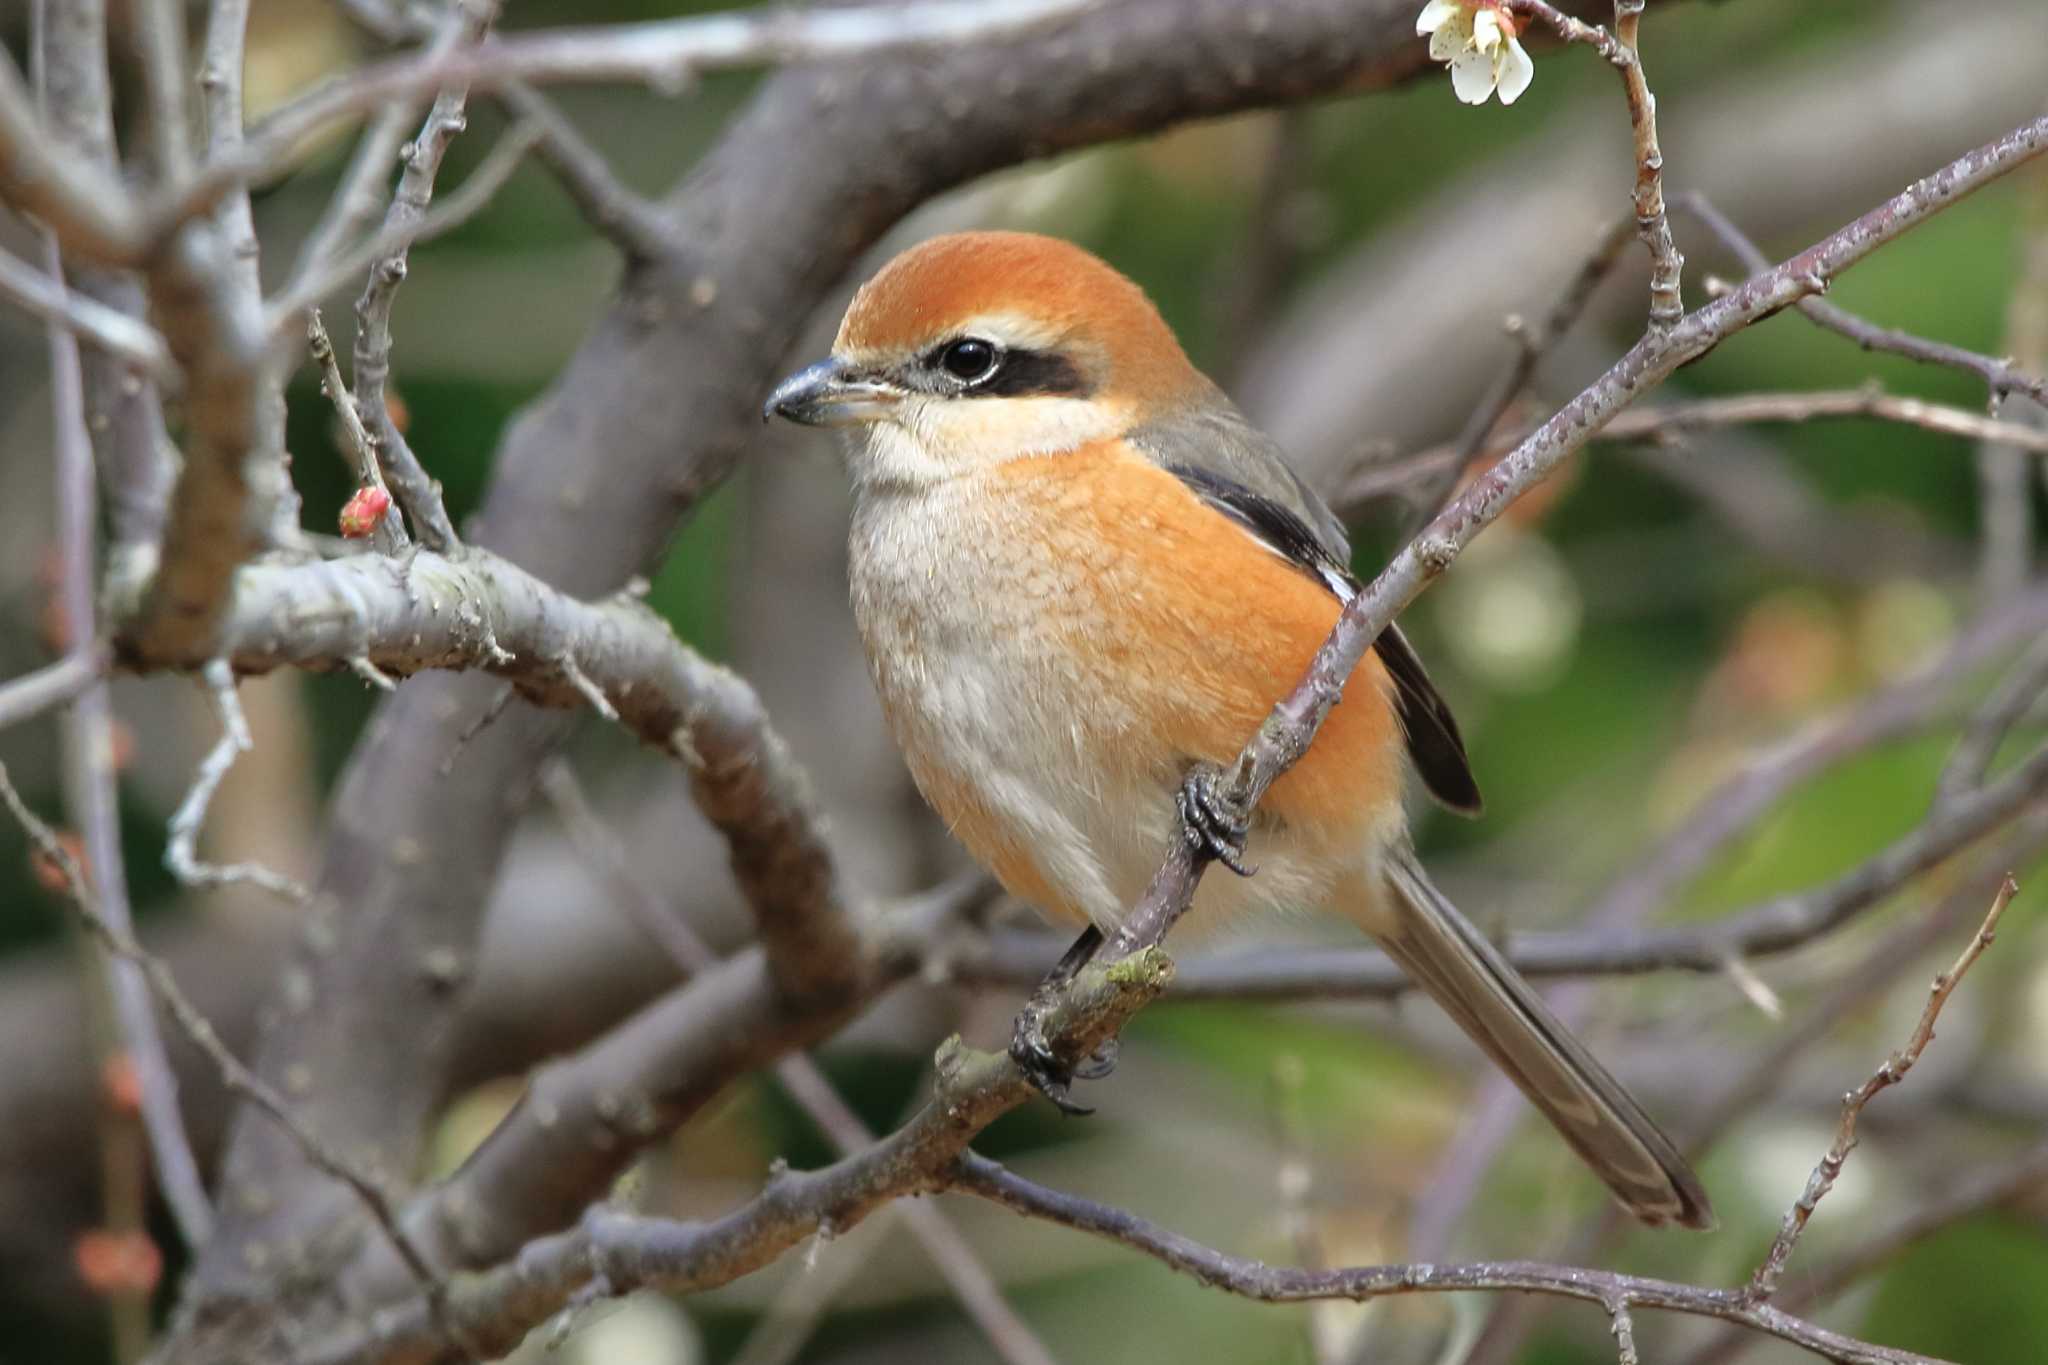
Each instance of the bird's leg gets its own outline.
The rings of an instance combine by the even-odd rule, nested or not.
[[[1250,818],[1225,787],[1225,774],[1216,765],[1204,762],[1193,765],[1184,780],[1177,797],[1184,832],[1197,858],[1217,861],[1241,878],[1255,875],[1257,866],[1245,863],[1244,858]]]
[[[1033,993],[1017,1017],[1009,1054],[1028,1080],[1065,1114],[1081,1117],[1094,1111],[1072,1100],[1069,1088],[1075,1079],[1094,1080],[1107,1075],[1114,1066],[1115,1045],[1112,1039],[1080,1066],[1070,1066],[1054,1054],[1043,1032],[1043,1015],[1101,947],[1105,939],[1100,929],[1092,925],[1083,931]]]

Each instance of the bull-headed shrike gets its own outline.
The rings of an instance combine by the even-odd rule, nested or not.
[[[1357,586],[1342,524],[1187,355],[1143,291],[1104,262],[1065,242],[1017,232],[972,232],[931,239],[891,260],[852,300],[829,358],[790,377],[768,398],[767,414],[842,430],[855,495],[849,565],[852,604],[887,720],[920,790],[957,837],[1008,891],[1052,917],[1087,927],[1083,950],[1135,903],[1184,826],[1189,773],[1229,762],[1301,676]],[[1258,874],[1202,880],[1192,914],[1213,920],[1256,908],[1317,907],[1357,923],[1498,1063],[1631,1213],[1647,1223],[1712,1226],[1707,1194],[1674,1145],[1483,935],[1435,889],[1412,854],[1402,799],[1408,771],[1444,806],[1476,814],[1481,800],[1456,723],[1406,638],[1390,626],[1367,656],[1306,754],[1272,786],[1250,821]],[[1227,833],[1215,852],[1238,867]]]

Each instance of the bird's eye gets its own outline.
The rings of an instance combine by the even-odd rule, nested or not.
[[[976,338],[964,338],[946,345],[937,356],[938,363],[947,373],[964,382],[971,383],[987,378],[996,368],[998,357],[997,349],[992,343]]]

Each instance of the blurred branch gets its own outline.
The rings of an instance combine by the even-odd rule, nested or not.
[[[2048,455],[2048,431],[1917,398],[1888,394],[1874,381],[1853,389],[1806,392],[1760,392],[1645,406],[1620,413],[1592,438],[1594,444],[1671,441],[1686,433],[1757,425],[1798,424],[1824,420],[1864,419],[1886,421],[1965,439],[2000,441],[2022,451]],[[1520,391],[1518,381],[1512,394],[1504,383],[1489,400],[1488,412],[1506,395],[1481,435],[1481,443],[1467,451],[1465,443],[1477,424],[1454,443],[1423,450],[1388,463],[1368,465],[1356,472],[1334,499],[1340,509],[1355,510],[1376,499],[1398,494],[1426,501],[1436,488],[1455,481],[1473,461],[1513,448],[1510,442],[1496,442],[1489,451],[1485,438]],[[1515,333],[1532,368],[1540,354],[1537,340]],[[1518,364],[1506,377],[1511,379],[1524,368]]]
[[[85,365],[76,335],[52,319],[48,334],[55,497],[56,600],[67,662],[85,668],[87,680],[62,720],[66,806],[82,840],[83,857],[94,870],[94,889],[103,918],[117,933],[133,933],[117,789],[115,721],[106,680],[95,598],[98,517],[91,439],[87,429]],[[85,954],[103,974],[116,1034],[100,1061],[124,1054],[133,1064],[150,1163],[179,1235],[190,1249],[205,1244],[214,1218],[181,1110],[176,1080],[141,970],[89,937]],[[90,5],[53,23],[52,5],[32,7],[31,58],[40,103],[57,120],[89,136],[105,93],[102,69],[103,14]],[[56,296],[68,295],[62,256],[55,235],[43,231],[47,283]],[[146,1303],[114,1316],[117,1339],[146,1328]],[[75,893],[85,889],[79,868],[56,864]],[[125,1218],[139,1227],[143,1211],[131,1206]]]
[[[188,1039],[205,1054],[232,1095],[256,1108],[292,1139],[315,1169],[345,1185],[366,1206],[423,1291],[430,1315],[440,1322],[441,1286],[410,1237],[400,1227],[378,1177],[359,1168],[303,1124],[291,1106],[244,1065],[222,1043],[209,1021],[191,1004],[164,963],[141,946],[127,929],[110,921],[77,863],[52,830],[26,806],[13,784],[4,764],[0,764],[0,799],[44,858],[59,871],[79,920],[103,949],[138,968],[155,996]]]
[[[2034,553],[2035,525],[2032,490],[2040,463],[2009,443],[1990,441],[1979,450],[1979,518],[1981,529],[1980,578],[1986,595],[1994,596],[2016,590],[2031,575]],[[2014,363],[2036,374],[2048,374],[2048,173],[2037,167],[2023,181],[2018,277],[2011,292],[2006,325],[2006,343]],[[2048,429],[2048,403],[2027,396],[1993,392],[1989,406],[1992,417],[2017,421],[2036,430]]]
[[[405,224],[389,224],[343,255],[334,256],[321,272],[293,283],[271,300],[266,309],[267,322],[274,332],[286,330],[297,316],[313,308],[320,300],[372,266],[377,261],[443,235],[465,224],[490,203],[529,151],[542,141],[542,131],[524,122],[507,131],[457,189],[432,210]]]
[[[1927,1003],[1905,1047],[1891,1055],[1865,1083],[1845,1098],[1834,1141],[1783,1221],[1779,1232],[1743,1294],[1744,1302],[1761,1305],[1772,1298],[1797,1243],[1820,1200],[1831,1190],[1855,1144],[1857,1122],[1865,1106],[1880,1092],[1902,1081],[1932,1040],[1936,1023],[1952,991],[1994,938],[1997,926],[2018,887],[2009,874],[1999,889],[1979,929],[1950,968],[1935,978]]]
[[[37,317],[58,324],[99,349],[127,361],[158,380],[173,374],[169,351],[161,335],[148,324],[81,294],[65,290],[44,274],[4,251],[0,251],[0,295]]]
[[[748,11],[578,29],[566,27],[521,33],[482,46],[395,57],[338,77],[271,114],[250,130],[246,149],[235,156],[214,159],[175,193],[160,198],[149,221],[157,232],[173,227],[237,184],[262,181],[287,165],[309,136],[337,120],[447,87],[497,89],[514,80],[535,83],[622,81],[644,83],[660,91],[680,92],[703,74],[729,69],[850,57],[932,45],[951,45],[1007,35],[1084,9],[1095,0],[1005,0],[970,8],[943,0],[914,0],[906,5],[796,11]],[[4,102],[0,102],[0,139],[6,134]]]
[[[644,933],[666,951],[686,979],[716,968],[717,960],[709,945],[634,871],[620,845],[594,811],[566,761],[557,758],[543,772],[542,785],[585,863]],[[997,1354],[1011,1365],[1053,1365],[1053,1357],[1006,1302],[998,1285],[958,1230],[935,1206],[919,1202],[896,1206],[900,1217]],[[775,1062],[774,1071],[785,1092],[827,1137],[841,1156],[848,1156],[874,1142],[875,1136],[840,1096],[820,1067],[804,1053],[790,1052]],[[758,1364],[751,1339],[741,1356]],[[756,912],[773,918],[772,907]]]
[[[826,1226],[844,1231],[891,1199],[944,1187],[947,1170],[977,1132],[1037,1093],[1008,1056],[973,1051],[954,1038],[940,1050],[933,1097],[909,1123],[878,1143],[819,1171],[800,1173],[779,1169],[757,1197],[716,1221],[685,1223],[622,1216],[593,1204],[573,1230],[530,1241],[505,1263],[459,1280],[451,1305],[462,1330],[488,1351],[504,1351],[590,1282],[614,1294],[652,1286],[683,1292],[712,1288],[759,1268]],[[1156,948],[1144,948],[1084,968],[1045,1013],[1046,1038],[1063,1050],[1085,1055],[1108,1038],[1165,983],[1172,965]],[[442,1346],[434,1325],[419,1305],[400,1303],[369,1318],[359,1317],[301,1355],[303,1365],[364,1361],[401,1365],[430,1360]],[[707,1017],[704,1032],[729,1035],[744,1028],[727,1009]],[[1155,915],[1137,933],[1152,938],[1167,926]],[[729,972],[723,968],[698,982],[706,986]]]
[[[101,912],[123,934],[133,930],[119,818],[113,712],[104,676],[104,653],[98,645],[94,585],[97,516],[90,440],[85,428],[83,366],[76,337],[54,322],[49,329],[59,579],[57,597],[67,650],[66,660],[85,680],[63,721],[66,803],[94,876]],[[187,1134],[172,1070],[145,983],[136,965],[91,944],[85,951],[104,975],[121,1049],[132,1059],[140,1093],[140,1111],[158,1184],[179,1234],[189,1248],[203,1245],[212,1227],[212,1211]],[[63,291],[62,263],[54,238],[46,238],[49,280]],[[45,51],[49,35],[37,34]]]
[[[332,274],[330,266],[349,241],[368,230],[388,209],[387,182],[402,145],[419,115],[415,100],[395,100],[380,107],[359,139],[331,200],[302,245],[290,278],[277,297],[309,305],[321,301],[326,291],[311,285],[315,276]],[[421,55],[438,60],[463,42],[471,11],[453,4],[445,6],[436,20],[422,19],[417,31],[408,31],[405,36],[427,40]],[[346,5],[358,21],[366,20],[366,5]],[[273,317],[282,310],[282,305],[273,305]]]
[[[82,356],[86,429],[91,440],[112,538],[107,575],[110,593],[127,592],[153,561],[174,474],[170,440],[163,418],[158,379],[177,382],[167,342],[143,320],[145,304],[139,282],[131,274],[83,264],[70,273],[75,291],[125,318],[154,342],[159,358],[149,367],[132,366],[97,348]],[[112,176],[117,172],[112,93],[107,61],[107,26],[104,0],[42,5],[35,55],[40,61],[50,139],[66,151],[66,164],[78,164]]]
[[[1632,227],[1630,219],[1618,219],[1600,234],[1592,249],[1540,325],[1533,329],[1516,314],[1506,319],[1504,328],[1515,345],[1515,358],[1473,412],[1450,447],[1411,456],[1394,468],[1379,466],[1360,471],[1335,500],[1340,510],[1401,490],[1426,517],[1439,511],[1463,474],[1528,387],[1545,352],[1576,324],[1599,287],[1618,267]],[[1387,481],[1397,470],[1419,485],[1409,491]]]
[[[1501,940],[1501,951],[1524,976],[1625,976],[1647,972],[1724,972],[1732,962],[1792,952],[1875,906],[1906,883],[2017,817],[2024,849],[2035,849],[2048,834],[2048,749],[2043,749],[1997,783],[1937,807],[1922,824],[1824,886],[1761,902],[1715,921],[1615,931],[1512,933]],[[1258,1001],[1290,999],[1382,999],[1402,994],[1412,984],[1396,965],[1372,950],[1264,950],[1195,958],[1180,968],[1168,999]],[[1012,933],[942,953],[936,970],[961,981],[1017,984],[1037,977],[1058,952],[1053,934]]]
[[[2002,743],[2048,688],[2048,633],[2043,633],[2014,665],[1971,719],[1945,765],[1938,786],[1938,800],[1950,801],[1969,789],[1981,785]]]
[[[54,707],[68,703],[91,687],[104,673],[109,662],[107,648],[96,642],[83,649],[75,650],[59,660],[0,685],[0,730],[33,718]]]
[[[2048,1181],[2048,1140],[2037,1142],[2009,1160],[1975,1170],[1956,1183],[1954,1187],[1923,1202],[1888,1227],[1860,1239],[1853,1250],[1831,1262],[1807,1269],[1790,1285],[1774,1296],[1777,1303],[1789,1311],[1832,1299],[1928,1237],[1971,1216],[2006,1203]],[[1716,1337],[1683,1359],[1683,1365],[1723,1365],[1752,1343],[1747,1336],[1731,1333]]]
[[[1211,1249],[1121,1210],[1041,1186],[969,1151],[957,1161],[947,1186],[992,1201],[1018,1214],[1064,1225],[1142,1252],[1209,1287],[1265,1302],[1296,1302],[1333,1298],[1366,1300],[1400,1294],[1488,1291],[1550,1295],[1595,1303],[1612,1316],[1631,1307],[1722,1319],[1798,1346],[1830,1360],[1878,1365],[1939,1365],[1930,1358],[1845,1337],[1760,1303],[1749,1303],[1739,1291],[1706,1288],[1606,1271],[1528,1261],[1368,1266],[1322,1271],[1277,1267]]]
[[[600,151],[588,141],[549,99],[524,81],[509,81],[496,94],[497,99],[520,119],[541,129],[537,152],[590,226],[622,251],[631,260],[654,260],[670,253],[675,247],[654,205],[618,179]]]

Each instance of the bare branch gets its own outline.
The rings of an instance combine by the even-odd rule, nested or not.
[[[1619,218],[1604,231],[1541,325],[1533,329],[1518,316],[1507,319],[1507,330],[1516,344],[1515,358],[1473,412],[1454,442],[1446,449],[1412,457],[1401,465],[1418,482],[1411,499],[1425,517],[1437,513],[1461,476],[1485,446],[1499,424],[1527,388],[1544,353],[1574,327],[1600,285],[1616,270],[1630,236],[1631,220]],[[1380,482],[1396,471],[1380,466],[1364,469],[1337,499],[1340,508],[1361,502],[1399,485],[1380,486]],[[1426,467],[1419,463],[1426,458],[1432,462]]]
[[[1831,1190],[1856,1142],[1856,1126],[1863,1110],[1876,1095],[1903,1080],[1933,1038],[1936,1021],[1953,990],[1994,938],[1997,925],[2019,887],[2008,874],[1976,934],[1950,968],[1935,978],[1926,1006],[1904,1048],[1892,1054],[1864,1084],[1845,1097],[1834,1141],[1783,1221],[1778,1234],[1744,1292],[1745,1301],[1763,1304],[1771,1299],[1801,1235],[1821,1199]]]
[[[256,1107],[292,1139],[312,1167],[347,1186],[368,1209],[415,1278],[430,1305],[438,1303],[443,1292],[440,1282],[394,1215],[392,1205],[377,1177],[356,1167],[303,1124],[287,1102],[240,1062],[219,1039],[210,1022],[191,1004],[164,963],[141,946],[128,931],[109,922],[76,861],[55,835],[23,802],[4,765],[0,763],[0,798],[44,857],[62,873],[81,923],[107,950],[139,968],[156,997],[189,1040],[205,1053],[230,1093]]]
[[[376,454],[386,477],[419,538],[428,548],[445,553],[459,544],[436,483],[429,478],[390,414],[386,393],[392,344],[390,320],[397,290],[407,271],[408,244],[425,220],[446,146],[466,127],[467,84],[458,80],[442,83],[420,131],[404,152],[404,167],[379,234],[400,239],[371,261],[365,286],[356,306],[357,328],[352,359],[358,412],[375,437]],[[455,0],[450,19],[457,26],[455,52],[466,52],[486,37],[497,14],[497,0]]]
[[[1845,874],[1819,887],[1762,902],[1708,923],[1648,926],[1625,934],[1612,929],[1509,934],[1500,946],[1518,971],[1531,978],[1631,974],[1662,970],[1722,973],[1732,961],[1768,956],[1804,946],[1877,904],[1909,881],[2008,822],[2015,823],[2020,853],[2048,838],[2048,749],[2040,750],[1996,783],[1941,803],[1926,821]],[[1191,958],[1178,970],[1171,995],[1177,999],[1387,998],[1411,988],[1404,974],[1376,950],[1322,948],[1311,951],[1253,950]],[[1737,814],[1724,822],[1718,814],[1682,831],[1636,873],[1616,884],[1602,910],[1666,887],[1754,815],[1781,775],[1818,760],[1833,738],[1823,734],[1811,748],[1789,748],[1778,767],[1748,783],[1739,778],[1706,808],[1717,813],[1725,800]],[[986,944],[943,949],[938,968],[951,979],[1011,985],[1035,981],[1062,946],[1049,934],[992,935]],[[1879,712],[1857,723],[1874,726],[1887,719]]]
[[[1746,394],[1638,409],[1618,417],[1602,434],[1603,440],[1657,439],[1688,431],[1757,424],[1797,424],[1816,420],[1861,418],[1887,421],[1971,440],[1996,440],[2035,454],[2048,454],[2048,432],[1943,404],[1886,393],[1873,382],[1852,390]]]
[[[342,376],[332,343],[316,308],[308,311],[306,326],[309,355],[320,368],[322,393],[335,408],[345,437],[342,445],[358,487],[387,491],[377,457],[375,442],[363,425],[359,409]],[[399,553],[411,545],[396,504],[387,506],[375,526],[372,542],[377,552],[388,555]]]
[[[240,754],[254,746],[237,697],[232,671],[224,659],[208,663],[202,673],[222,729],[222,736],[202,761],[194,783],[170,820],[164,856],[165,865],[182,884],[195,887],[249,884],[294,901],[304,902],[311,896],[307,888],[295,880],[257,864],[214,865],[200,860],[195,847],[213,796]]]
[[[84,855],[96,870],[103,914],[123,933],[132,929],[116,789],[114,720],[99,656],[94,585],[97,531],[92,447],[86,424],[84,363],[76,336],[54,321],[48,329],[56,493],[57,604],[71,660],[92,664],[92,679],[65,715],[63,729],[67,809],[82,834]],[[180,1235],[191,1248],[203,1245],[210,1233],[213,1215],[178,1103],[177,1085],[143,978],[135,965],[92,945],[87,952],[103,970],[120,1042],[135,1069],[151,1163]],[[82,5],[54,22],[50,5],[36,4],[31,15],[31,57],[39,101],[55,120],[89,142],[98,136],[107,111],[103,61],[104,15],[95,5]],[[61,251],[54,233],[43,231],[48,285],[59,298],[67,294]],[[117,1338],[133,1330],[116,1311]],[[129,1214],[139,1224],[139,1207]]]
[[[1964,371],[1980,379],[1993,393],[2022,392],[2043,403],[2048,403],[2048,379],[2018,370],[2008,362],[1898,330],[1880,327],[1820,298],[1806,298],[1796,304],[1803,315],[1824,328],[1849,338],[1866,350],[1896,354],[1918,361]],[[1678,208],[1700,222],[1735,255],[1752,275],[1767,268],[1769,262],[1758,247],[1702,194],[1688,193],[1677,197]]]
[[[95,347],[131,363],[154,378],[163,379],[174,375],[169,351],[161,335],[148,324],[102,304],[84,294],[70,292],[56,285],[51,278],[4,251],[0,251],[0,295],[45,321],[58,323]]]
[[[110,171],[91,161],[64,156],[62,141],[51,136],[39,118],[19,70],[8,55],[0,52],[0,199],[36,218],[55,231],[66,249],[103,263],[122,264],[138,255],[143,239],[141,212]]]
[[[389,173],[410,130],[419,116],[417,99],[400,99],[381,105],[360,139],[329,205],[303,245],[289,281],[279,292],[281,298],[303,298],[307,304],[319,301],[326,291],[308,287],[314,276],[322,274],[349,241],[364,232],[387,211]],[[451,4],[443,10],[437,23],[425,23],[417,35],[430,37],[422,55],[432,59],[442,58],[466,40],[467,11]]]
[[[114,720],[103,676],[104,653],[95,642],[97,628],[94,583],[97,520],[92,453],[84,422],[83,363],[75,336],[54,322],[49,329],[57,498],[56,521],[60,576],[58,600],[69,648],[68,659],[86,679],[64,722],[67,809],[81,832],[86,859],[95,870],[100,905],[109,922],[125,933],[132,927],[116,790]],[[93,950],[105,974],[121,1042],[134,1064],[141,1094],[141,1115],[160,1189],[188,1248],[204,1245],[212,1226],[212,1212],[181,1114],[176,1083],[143,977],[131,962]],[[59,293],[65,292],[61,258],[54,236],[45,233],[48,278]],[[47,54],[51,36],[44,28],[46,12],[38,6],[37,48]]]
[[[2011,669],[1969,723],[1945,765],[1938,786],[1937,801],[1953,801],[1969,788],[1981,785],[1999,748],[2012,729],[2048,690],[2048,634],[2042,634]]]
[[[266,308],[267,325],[276,333],[289,328],[297,315],[314,307],[321,299],[383,258],[406,252],[411,246],[434,239],[463,225],[489,204],[529,151],[544,140],[543,129],[524,122],[510,129],[458,188],[425,214],[405,224],[387,224],[372,237],[332,261],[320,273],[287,286]]]
[[[0,685],[0,730],[33,718],[52,708],[66,704],[82,694],[104,675],[109,661],[104,645],[94,643],[83,649],[69,653],[62,659]]]
[[[1324,1271],[1276,1267],[1208,1248],[1127,1212],[1041,1186],[968,1151],[956,1163],[945,1186],[990,1200],[1022,1215],[1062,1224],[1142,1252],[1210,1287],[1265,1302],[1297,1302],[1331,1298],[1366,1300],[1400,1294],[1487,1291],[1527,1292],[1583,1300],[1614,1314],[1616,1304],[1722,1319],[1794,1344],[1832,1361],[1930,1365],[1929,1358],[1859,1341],[1746,1301],[1739,1291],[1709,1289],[1605,1271],[1530,1262],[1366,1266]]]
[[[125,0],[126,15],[140,61],[141,79],[148,106],[142,129],[150,172],[158,184],[173,185],[190,177],[192,150],[186,110],[186,84],[188,73],[184,16],[178,9],[144,0]],[[238,37],[233,47],[239,56]]]
[[[2005,1204],[2048,1180],[2048,1141],[2040,1141],[2005,1162],[1971,1172],[1950,1189],[1912,1210],[1890,1227],[1865,1238],[1838,1260],[1808,1269],[1773,1297],[1776,1303],[1789,1311],[1832,1299],[1924,1239],[1976,1213]],[[1747,1335],[1731,1332],[1715,1338],[1683,1360],[1683,1365],[1722,1365],[1750,1343]]]
[[[581,29],[563,28],[499,39],[485,48],[394,58],[337,78],[272,114],[250,131],[247,148],[238,156],[215,159],[150,215],[159,233],[201,211],[232,185],[264,180],[288,161],[308,136],[338,119],[449,86],[495,90],[508,82],[631,81],[667,91],[679,91],[703,73],[768,64],[816,61],[1007,35],[1085,9],[1094,0],[1008,0],[967,8],[943,0],[919,0],[904,6],[722,14]],[[0,139],[6,136],[4,90],[0,90]]]
[[[716,957],[707,945],[630,866],[621,847],[595,814],[567,762],[558,758],[543,772],[542,785],[584,861],[646,935],[666,951],[686,978],[716,967]],[[999,1286],[962,1235],[938,1209],[925,1203],[906,1203],[893,1207],[996,1352],[1011,1365],[1053,1365],[1053,1357],[1005,1301]],[[870,1145],[876,1137],[839,1095],[818,1065],[802,1053],[792,1052],[776,1061],[774,1071],[783,1088],[832,1143],[842,1157]],[[760,1365],[751,1341],[741,1355],[753,1365]]]
[[[672,240],[654,205],[620,181],[602,156],[550,100],[524,81],[508,81],[494,97],[524,122],[542,130],[537,152],[591,227],[633,260],[654,260],[672,251]]]

